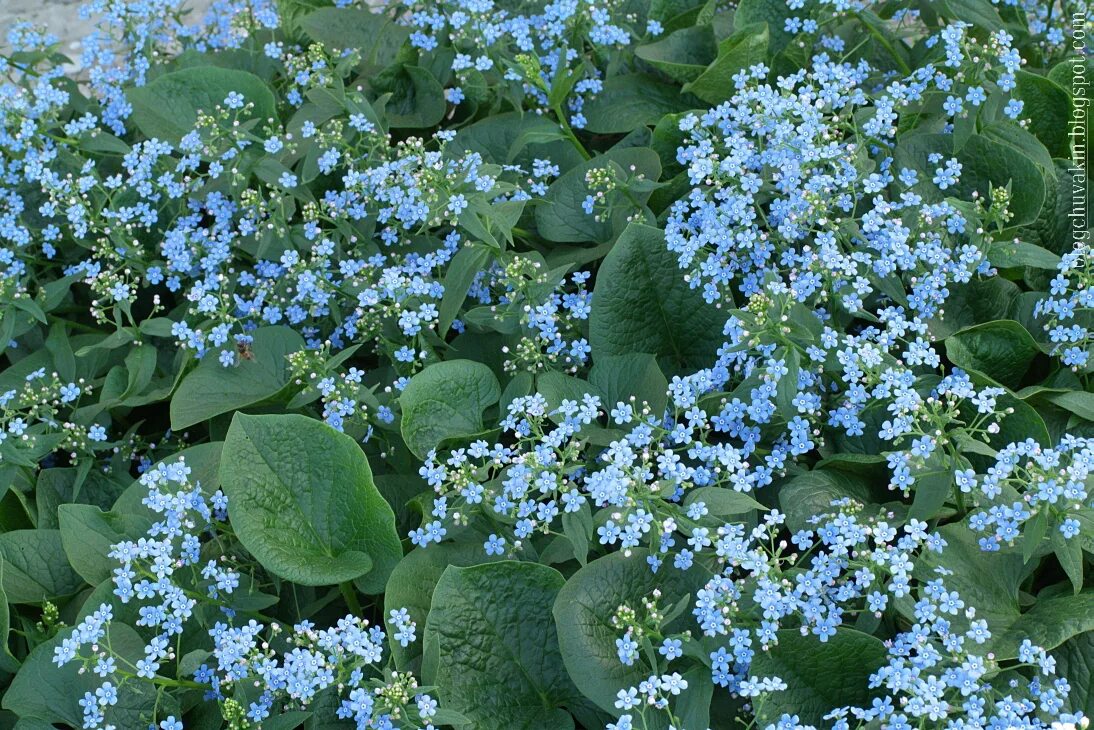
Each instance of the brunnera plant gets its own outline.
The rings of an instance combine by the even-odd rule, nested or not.
[[[172,0],[93,1],[83,10],[98,23],[75,60],[41,27],[12,25],[0,69],[0,727],[153,730],[392,728],[490,730],[989,730],[1086,728],[1094,711],[1094,589],[1088,565],[1094,555],[1094,307],[1088,213],[1089,19],[1085,3],[975,0],[499,1],[219,0],[200,18]]]

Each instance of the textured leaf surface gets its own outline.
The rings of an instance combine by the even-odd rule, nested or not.
[[[703,300],[701,290],[692,288],[684,281],[673,254],[667,249],[662,230],[639,224],[631,224],[625,231],[604,261],[598,274],[590,319],[590,342],[595,356],[650,353],[669,363],[673,372],[680,368],[708,366],[722,341],[721,334],[726,315]]]
[[[1057,661],[1058,675],[1067,678],[1072,688],[1064,705],[1072,712],[1080,711],[1089,716],[1094,715],[1094,631],[1089,631],[1072,638],[1053,651],[1052,655]]]
[[[80,672],[78,663],[71,663],[59,669],[53,662],[54,650],[72,630],[64,629],[55,637],[37,646],[29,655],[4,695],[2,706],[22,718],[33,719],[75,727],[82,727],[82,710],[79,704],[85,691],[97,689],[102,680],[91,672]],[[111,719],[120,728],[138,728],[147,726],[147,717],[159,698],[163,714],[178,713],[177,704],[168,697],[160,696],[150,682],[126,682],[119,690],[118,704],[111,708]],[[110,641],[112,650],[127,661],[134,662],[142,657],[145,643],[137,633],[127,625],[115,622],[110,628]]]
[[[499,401],[501,394],[500,386],[494,373],[484,364],[468,360],[451,360],[432,364],[413,377],[399,399],[402,410],[401,433],[410,450],[421,459],[444,440],[478,435],[484,431],[483,411]]]
[[[998,320],[972,326],[950,336],[946,341],[946,355],[954,364],[965,369],[978,371],[1013,389],[1018,387],[1032,360],[1039,350],[1036,343],[1026,329],[1013,320]]]
[[[591,215],[586,214],[582,206],[588,192],[585,180],[586,173],[592,169],[605,167],[614,162],[624,170],[631,170],[644,175],[648,180],[655,181],[659,178],[661,169],[659,156],[652,149],[640,147],[613,150],[586,162],[566,172],[551,184],[542,203],[536,207],[535,218],[538,231],[547,240],[566,243],[584,243],[610,240],[616,229],[612,221],[599,222]]]
[[[636,550],[629,556],[619,553],[612,553],[591,562],[576,572],[559,592],[554,608],[554,617],[559,630],[559,643],[566,668],[581,692],[604,710],[616,714],[616,693],[645,679],[650,671],[640,661],[628,668],[619,661],[615,641],[620,634],[611,624],[611,618],[622,604],[640,608],[643,598],[657,587],[662,591],[662,605],[671,606],[700,587],[702,583],[701,571],[695,569],[683,574],[679,571],[665,572],[655,575],[649,568],[644,551]]]
[[[228,432],[221,461],[220,480],[229,501],[229,518],[240,541],[266,569],[290,581],[308,585],[325,585],[360,578],[359,587],[366,592],[380,592],[402,552],[392,510],[376,489],[366,457],[353,439],[314,419],[294,415],[252,416],[237,414]]]
[[[419,627],[425,626],[436,586],[448,565],[463,567],[496,561],[494,557],[485,555],[481,544],[462,542],[446,542],[424,548],[417,548],[409,552],[394,568],[389,578],[384,597],[385,607],[388,611],[405,608]],[[392,645],[392,653],[399,668],[405,670],[412,666],[419,670],[422,650],[422,643],[420,639],[406,648],[396,643]]]
[[[289,381],[287,355],[302,349],[305,344],[299,334],[287,327],[270,327],[257,329],[253,334],[250,358],[240,358],[234,366],[223,367],[213,354],[204,358],[193,371],[186,375],[171,400],[170,410],[172,429],[181,430],[212,417],[261,402],[278,394]]]
[[[383,67],[394,61],[398,51],[411,32],[384,15],[362,8],[343,8],[325,7],[313,11],[300,20],[300,26],[309,36],[334,50],[350,49],[359,52],[363,61],[371,65]]]
[[[216,106],[222,105],[232,91],[241,94],[247,103],[254,104],[250,111],[240,111],[244,118],[258,119],[260,123],[276,116],[276,105],[272,92],[260,78],[246,71],[208,66],[200,66],[167,73],[157,77],[146,85],[129,89],[126,95],[132,107],[132,120],[146,136],[176,143],[195,127],[199,112],[212,114]]]
[[[661,116],[687,108],[675,86],[663,83],[643,73],[611,77],[604,84],[603,91],[591,99],[584,109],[587,120],[586,128],[591,132],[602,133],[616,133],[629,132],[638,126],[655,124]]]
[[[85,583],[69,564],[63,548],[60,530],[40,529],[13,530],[0,535],[0,568],[2,575],[0,585],[11,603],[36,603],[73,594]]]
[[[823,717],[834,708],[845,706],[869,706],[872,693],[868,687],[870,674],[885,663],[887,654],[884,644],[873,636],[847,628],[840,628],[825,643],[812,635],[804,636],[796,629],[786,629],[778,631],[778,643],[765,652],[757,652],[750,668],[750,674],[759,677],[777,676],[789,685],[786,690],[771,694],[758,714],[762,723],[776,722],[783,713],[796,714],[802,724],[823,725]]]
[[[936,575],[934,568],[940,566],[954,572],[944,580],[948,589],[957,591],[967,606],[975,607],[977,618],[986,619],[993,635],[987,646],[1000,661],[1017,657],[1017,648],[1025,638],[1048,650],[1054,649],[1072,637],[1094,629],[1094,592],[1039,597],[1030,608],[1022,609],[1019,600],[1019,587],[1030,569],[1017,549],[988,553],[981,551],[973,533],[958,523],[940,527],[939,532],[948,544],[941,555],[930,553],[922,557],[916,574],[924,579]],[[955,628],[967,625],[965,616],[954,617]]]
[[[551,730],[573,727],[573,719],[559,707],[574,698],[577,693],[563,666],[551,607],[565,579],[555,569],[531,563],[508,561],[465,568],[447,567],[436,587],[426,629],[426,645],[435,647],[436,661],[431,678],[427,656],[426,681],[438,683],[444,704],[471,719],[477,726]]]

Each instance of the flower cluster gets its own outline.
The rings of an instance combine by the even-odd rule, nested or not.
[[[1003,545],[1012,545],[1023,536],[1038,543],[1051,531],[1068,541],[1078,536],[1082,528],[1082,521],[1090,522],[1094,509],[1088,486],[1089,475],[1094,472],[1094,440],[1067,434],[1055,448],[1045,448],[1031,439],[1010,444],[999,451],[993,464],[982,477],[969,470],[958,476],[961,490],[977,494],[988,507],[972,515],[968,523],[972,529],[989,534],[980,539],[981,549],[996,552]]]
[[[558,121],[580,130],[587,125],[583,110],[586,101],[602,90],[601,72],[595,64],[600,52],[629,45],[635,38],[660,34],[660,24],[653,20],[645,28],[635,27],[638,18],[617,0],[609,2],[550,2],[540,12],[523,14],[499,7],[493,0],[457,0],[425,5],[413,4],[408,22],[414,29],[410,44],[425,51],[433,51],[443,43],[455,52],[450,66],[458,83],[444,92],[448,101],[457,105],[469,102],[476,105],[490,103],[490,90],[496,86],[511,87],[518,97],[528,97],[533,108],[557,115]]]
[[[157,517],[140,540],[126,540],[113,545],[108,556],[119,565],[113,572],[114,595],[123,608],[137,602],[134,627],[152,631],[139,660],[120,652],[118,640],[132,635],[132,628],[118,621],[113,603],[105,603],[86,615],[56,647],[53,660],[58,667],[76,661],[102,681],[81,699],[84,729],[106,728],[121,691],[143,681],[161,688],[182,687],[204,689],[205,699],[217,701],[224,719],[232,727],[256,727],[276,712],[309,705],[325,690],[335,687],[342,697],[336,717],[353,720],[359,728],[431,728],[438,703],[420,688],[412,675],[384,668],[385,632],[365,619],[349,614],[325,630],[306,620],[294,625],[288,637],[279,622],[261,623],[262,615],[246,608],[247,600],[239,601],[241,581],[248,582],[233,565],[231,549],[215,559],[205,559],[203,541],[219,545],[230,538],[227,528],[227,499],[220,490],[208,496],[190,478],[191,468],[181,459],[172,463],[161,463],[145,471],[140,480],[144,506]],[[194,624],[208,623],[209,661],[191,670],[193,679],[183,678],[178,646],[185,634],[189,642]],[[390,611],[395,640],[405,646],[416,639],[416,626],[404,609]],[[260,690],[250,703],[242,705],[233,687]],[[177,719],[168,715],[162,727],[175,730]]]
[[[1038,300],[1033,313],[1046,319],[1044,327],[1052,343],[1052,352],[1059,357],[1064,364],[1076,372],[1089,372],[1094,365],[1091,360],[1091,352],[1094,348],[1094,337],[1088,324],[1094,305],[1094,274],[1091,262],[1094,257],[1089,244],[1083,241],[1078,247],[1062,256],[1050,285],[1050,296]]]

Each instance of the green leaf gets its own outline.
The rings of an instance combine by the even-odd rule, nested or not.
[[[135,514],[104,512],[95,506],[80,504],[61,504],[58,509],[62,546],[70,564],[81,577],[91,585],[96,585],[110,578],[113,570],[119,564],[107,555],[113,545],[127,539],[135,540],[143,536],[149,525],[148,521]]]
[[[1002,624],[997,621],[994,626],[988,621],[994,635],[986,646],[996,654],[996,658],[1001,661],[1017,657],[1017,647],[1027,638],[1035,645],[1051,651],[1072,637],[1094,630],[1094,591],[1086,591],[1075,595],[1061,595],[1039,598],[1032,608]],[[966,604],[972,605],[966,598]]]
[[[713,31],[709,26],[692,26],[677,30],[652,43],[641,45],[635,48],[635,56],[647,62],[678,83],[686,83],[695,79],[703,73],[706,66],[713,61],[717,53]]]
[[[1055,525],[1050,534],[1050,542],[1058,561],[1071,582],[1075,595],[1083,589],[1083,552],[1080,539],[1076,537],[1067,540]]]
[[[1075,635],[1094,629],[1094,590],[1073,595],[1040,596],[1024,613],[1019,602],[1019,588],[1033,564],[1028,569],[1020,551],[1006,548],[996,552],[981,552],[976,535],[965,524],[949,524],[938,529],[939,535],[948,543],[941,554],[931,552],[921,555],[914,574],[923,581],[937,578],[939,566],[953,572],[944,579],[947,589],[958,593],[966,605],[976,609],[976,618],[986,620],[993,635],[983,649],[993,652],[998,662],[1016,658],[1019,645],[1027,638],[1036,645],[1051,651]],[[953,617],[956,632],[965,631],[969,620],[962,614]]]
[[[1080,634],[1068,640],[1051,653],[1056,660],[1058,675],[1069,679],[1072,690],[1064,700],[1064,710],[1074,712],[1080,711],[1087,716],[1094,715],[1094,631]]]
[[[219,487],[219,476],[220,460],[223,446],[223,442],[210,442],[186,448],[156,462],[156,464],[170,465],[184,460],[190,471],[189,480],[191,484],[200,485],[205,495],[212,495]],[[113,513],[144,517],[150,526],[156,515],[141,502],[147,495],[147,487],[138,479],[132,481],[114,503],[111,509]]]
[[[1019,297],[1020,291],[1017,285],[998,276],[985,279],[974,279],[964,284],[956,283],[950,286],[951,293],[945,304],[944,317],[935,319],[930,322],[930,332],[937,339],[942,339],[965,327],[992,320],[1007,312],[1012,303]]]
[[[1056,405],[1067,410],[1085,420],[1094,422],[1094,393],[1078,391],[1049,396],[1049,400]]]
[[[781,509],[786,516],[787,527],[794,532],[812,527],[811,517],[833,512],[834,508],[830,505],[833,501],[849,497],[864,504],[874,501],[874,493],[867,478],[833,469],[815,469],[792,479],[779,489],[779,501]]]
[[[8,640],[11,627],[10,620],[10,609],[6,594],[0,586],[0,672],[16,673],[21,663],[10,653]]]
[[[681,97],[676,85],[663,83],[645,74],[628,74],[610,77],[604,82],[603,90],[585,104],[582,111],[586,118],[585,130],[599,134],[627,133],[641,126],[654,125],[663,115],[684,110],[689,107]]]
[[[798,629],[784,629],[777,632],[777,643],[766,651],[756,652],[748,673],[757,677],[780,677],[788,686],[787,690],[771,693],[759,707],[758,716],[760,725],[776,722],[783,713],[797,715],[801,724],[823,726],[823,716],[836,707],[851,706],[868,707],[875,692],[869,689],[869,676],[887,661],[887,649],[879,639],[855,630],[841,627],[823,643],[814,635],[802,636]]]
[[[554,371],[539,374],[536,379],[536,389],[547,401],[549,413],[558,409],[564,400],[569,400],[581,403],[585,395],[589,394],[598,397],[604,404],[606,396],[595,386],[586,380]]]
[[[711,514],[722,517],[727,516],[745,514],[753,510],[766,511],[766,507],[747,494],[723,487],[700,487],[689,491],[684,500],[684,505],[690,505],[696,502],[703,502]]]
[[[925,521],[937,517],[942,508],[953,493],[955,483],[955,468],[948,457],[943,454],[941,450],[936,450],[927,460],[923,467],[913,470],[914,483],[912,487],[914,492],[913,503],[909,511],[909,517]],[[963,469],[971,466],[961,457],[956,469]]]
[[[448,566],[453,565],[462,567],[497,561],[497,557],[486,555],[481,544],[477,542],[446,542],[424,548],[414,548],[395,566],[389,578],[384,595],[385,612],[389,614],[391,610],[405,608],[413,621],[420,627],[425,626],[437,583]],[[403,671],[419,671],[422,652],[422,641],[416,641],[405,648],[393,641],[391,648],[397,667]]]
[[[391,97],[387,103],[385,112],[392,128],[423,128],[435,126],[443,119],[447,107],[443,89],[435,77],[426,69],[419,66],[402,65],[380,75],[373,82],[374,89],[380,93],[391,93]]]
[[[572,546],[574,557],[581,565],[587,564],[589,546],[592,540],[594,531],[594,523],[591,509],[588,504],[583,504],[576,512],[564,511],[561,520],[563,528],[563,533]]]
[[[498,164],[515,164],[529,170],[536,158],[549,159],[565,171],[584,160],[572,143],[562,135],[557,123],[540,115],[508,112],[480,120],[460,129],[446,148],[446,152],[453,155],[461,155],[466,152],[476,152],[482,155],[486,161]]]
[[[304,348],[304,342],[300,335],[288,327],[278,326],[260,328],[254,331],[249,357],[239,357],[237,364],[227,367],[221,365],[215,354],[210,353],[183,379],[171,400],[170,411],[172,429],[179,431],[218,415],[260,403],[277,395],[291,381],[286,356]]]
[[[444,279],[444,293],[438,309],[438,333],[442,336],[447,333],[452,323],[456,319],[476,276],[482,271],[486,270],[495,255],[489,247],[477,244],[462,247],[455,255],[450,263]]]
[[[566,172],[551,184],[543,200],[535,209],[535,218],[537,229],[541,236],[550,241],[566,243],[581,243],[607,241],[619,230],[623,228],[622,223],[614,221],[599,222],[591,215],[586,214],[582,205],[588,193],[585,177],[588,170],[608,167],[612,162],[624,170],[632,170],[643,175],[647,180],[656,181],[661,175],[660,157],[652,149],[640,147],[613,150],[592,159]],[[641,203],[648,199],[649,192],[635,195]]]
[[[1081,178],[1075,176],[1079,168],[1074,168],[1065,160],[1055,160],[1053,167],[1046,175],[1046,200],[1037,219],[1018,229],[1016,235],[1057,254],[1062,254],[1071,250],[1073,217],[1069,215],[1073,210],[1082,209],[1082,202],[1085,186]]]
[[[604,394],[606,399],[605,404],[610,407],[619,402],[629,402],[633,398],[636,405],[649,404],[651,414],[658,416],[664,413],[668,400],[668,382],[658,365],[654,355],[647,353],[632,353],[621,355],[605,355],[597,358],[590,372],[589,381]]]
[[[3,697],[2,706],[22,718],[81,728],[83,714],[79,703],[85,692],[95,690],[103,681],[90,671],[81,671],[81,662],[75,661],[59,668],[53,663],[54,649],[74,631],[64,628],[58,635],[34,648],[12,681]],[[148,726],[148,718],[156,706],[163,715],[172,714],[179,715],[178,704],[168,695],[157,692],[156,686],[146,680],[121,683],[117,704],[106,710],[107,721],[120,728],[139,728]],[[133,628],[115,621],[110,626],[110,646],[112,651],[130,663],[142,658],[145,643]]]
[[[741,71],[766,60],[770,37],[770,33],[766,23],[757,23],[740,28],[730,36],[719,43],[717,57],[702,74],[689,83],[684,85],[682,91],[693,94],[708,104],[718,104],[730,98],[734,92],[733,76]]]
[[[421,458],[446,440],[472,437],[484,432],[483,411],[499,401],[501,394],[500,384],[490,367],[467,359],[433,363],[411,378],[399,399],[402,412],[401,433],[412,453]]]
[[[787,46],[793,35],[785,30],[785,23],[788,18],[797,15],[805,15],[800,11],[794,11],[789,8],[784,0],[741,0],[734,15],[733,21],[735,30],[740,31],[760,23],[766,24],[770,33],[770,52],[773,56]]]
[[[508,561],[470,567],[447,567],[436,587],[425,630],[425,643],[436,656],[436,666],[426,665],[422,673],[426,682],[437,685],[442,704],[469,718],[475,726],[557,730],[573,727],[573,719],[560,707],[577,697],[577,691],[564,669],[551,608],[565,580],[555,569],[532,563]]]
[[[997,320],[968,327],[948,337],[945,342],[947,358],[956,366],[981,373],[1012,389],[1018,388],[1033,359],[1040,352],[1037,344],[1027,330],[1020,324],[1012,320]]]
[[[680,369],[701,367],[712,362],[721,343],[725,314],[703,300],[701,289],[690,288],[679,271],[675,256],[667,249],[662,230],[641,224],[630,224],[602,264],[598,273],[590,318],[590,341],[594,358],[635,353],[649,353],[670,365],[665,369],[674,372]]]
[[[1070,119],[1070,101],[1068,91],[1046,77],[1023,70],[1018,70],[1015,75],[1017,86],[1014,95],[1024,103],[1022,117],[1030,120],[1029,130],[1043,143],[1053,157],[1063,158],[1069,156],[1069,149],[1067,132]]]
[[[907,135],[898,143],[895,158],[898,165],[920,171],[920,182],[916,189],[929,201],[938,201],[947,196],[970,201],[974,192],[989,201],[989,189],[1010,186],[1011,194],[1009,209],[1013,216],[1009,223],[1013,226],[1020,226],[1036,220],[1046,197],[1046,182],[1040,166],[1019,148],[984,134],[973,134],[958,154],[953,152],[951,135],[915,133]],[[956,158],[963,166],[958,184],[941,192],[931,181],[939,164],[929,162],[927,156],[934,152]]]
[[[394,525],[394,514],[375,487],[367,459],[354,440],[319,421],[299,415],[250,416],[237,413],[229,429],[221,456],[220,481],[229,501],[229,517],[240,542],[269,571],[288,580],[305,585],[326,585],[356,579],[363,593],[380,593],[391,571],[403,553]]]
[[[696,666],[684,672],[684,678],[688,685],[687,690],[682,692],[674,707],[674,711],[680,721],[681,728],[709,728],[713,708],[711,706],[715,688],[712,679],[712,672],[705,666]]]
[[[655,589],[662,591],[661,606],[672,606],[701,587],[704,581],[702,570],[695,568],[685,573],[673,571],[654,574],[647,563],[645,550],[633,550],[630,555],[612,553],[591,562],[577,571],[560,590],[554,605],[555,622],[559,630],[559,644],[567,671],[581,692],[605,711],[617,716],[618,710],[614,705],[618,690],[637,685],[649,675],[649,668],[642,660],[629,667],[619,661],[615,641],[619,636],[618,630],[611,625],[611,618],[623,604],[640,611],[643,600]],[[690,617],[684,616],[668,624],[669,632],[686,624]]]
[[[992,265],[999,268],[1011,268],[1027,266],[1054,271],[1060,262],[1060,256],[1037,245],[1015,240],[1013,241],[998,241],[992,243],[988,253],[989,260]]]
[[[239,110],[242,119],[256,119],[260,125],[268,119],[276,119],[276,102],[268,86],[258,77],[248,72],[211,66],[200,66],[171,72],[158,76],[145,86],[128,89],[125,94],[132,107],[131,119],[145,136],[176,143],[195,127],[199,112],[212,113],[217,105],[221,105],[231,92],[239,92],[253,107],[248,111]]]
[[[0,534],[0,586],[11,603],[37,603],[75,594],[85,583],[70,565],[64,551],[60,531],[49,529],[26,529],[12,531]]]
[[[1041,510],[1024,525],[1021,541],[1023,560],[1028,563],[1034,554],[1038,552],[1049,527],[1049,515],[1047,510]]]
[[[951,19],[955,19],[967,22],[979,29],[984,31],[993,32],[1004,29],[1005,25],[998,12],[988,0],[942,0],[938,12]]]
[[[410,34],[410,29],[397,23],[385,15],[361,8],[343,8],[326,7],[315,10],[299,20],[299,27],[312,38],[333,50],[352,50],[360,53],[362,61],[368,65],[383,68],[394,62],[400,49]]]

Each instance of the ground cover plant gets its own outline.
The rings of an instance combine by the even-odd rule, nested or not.
[[[58,40],[27,24],[10,28],[0,95],[0,728],[140,729],[457,728],[488,730],[1007,729],[1087,727],[1094,710],[1094,372],[1086,146],[1090,73],[1086,5],[1070,0],[739,0],[446,0],[378,6],[347,0],[221,0],[201,18],[170,0],[92,0],[100,31],[83,42],[82,71],[68,75]]]

